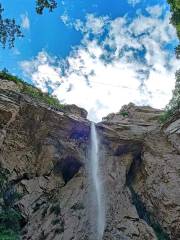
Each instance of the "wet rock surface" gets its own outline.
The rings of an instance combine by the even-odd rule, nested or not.
[[[88,170],[89,160],[88,156],[90,123],[86,118],[86,111],[74,105],[67,106],[61,110],[54,109],[49,106],[26,95],[21,94],[17,86],[13,86],[9,81],[4,80],[0,87],[0,168],[9,170],[8,181],[22,196],[15,204],[22,217],[21,236],[24,240],[30,239],[37,240],[41,239],[70,240],[93,240],[90,226],[89,217],[94,210],[89,208],[91,199],[89,189]],[[106,225],[103,240],[141,240],[170,239],[175,240],[180,239],[180,128],[180,116],[178,112],[167,124],[162,127],[158,120],[163,111],[147,107],[137,107],[133,103],[123,107],[119,113],[109,115],[96,125],[100,140],[100,162],[103,175],[104,196],[106,209]]]

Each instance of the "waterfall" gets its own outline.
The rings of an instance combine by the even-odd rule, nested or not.
[[[91,150],[90,154],[92,182],[94,192],[93,197],[94,195],[95,215],[95,221],[94,221],[96,225],[95,228],[96,240],[101,240],[103,236],[105,224],[105,212],[103,196],[103,191],[101,178],[101,174],[99,163],[99,149],[98,138],[95,125],[92,121],[91,126]]]

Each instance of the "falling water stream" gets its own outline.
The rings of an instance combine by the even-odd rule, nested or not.
[[[96,207],[95,215],[96,221],[95,220],[96,226],[95,225],[96,231],[96,240],[101,240],[103,236],[105,223],[105,219],[104,202],[102,198],[103,198],[103,191],[102,184],[100,167],[99,162],[99,147],[98,138],[95,125],[92,121],[91,126],[91,163],[92,181],[94,192],[94,200]]]

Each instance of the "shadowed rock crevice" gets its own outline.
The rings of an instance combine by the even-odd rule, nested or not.
[[[135,159],[136,160],[138,160],[138,156],[141,155],[142,147],[142,143],[140,142],[133,142],[128,143],[125,143],[118,146],[115,151],[114,156],[120,156],[126,154],[131,153]],[[135,160],[134,162],[136,162]]]
[[[0,126],[1,128],[5,126],[10,120],[12,116],[12,113],[9,111],[4,110],[0,110]]]
[[[127,186],[131,186],[131,184],[133,181],[135,177],[141,166],[142,162],[142,151],[143,147],[141,143],[137,144],[133,144],[125,146],[125,149],[129,151],[126,152],[127,155],[128,152],[132,154],[133,158],[132,163],[127,174],[126,178],[126,182]]]
[[[163,228],[161,226],[152,213],[148,211],[145,205],[142,201],[140,197],[134,190],[130,185],[129,188],[131,192],[132,198],[132,202],[135,206],[140,219],[143,219],[148,225],[152,227],[155,233],[158,240],[170,240],[170,238]]]
[[[61,160],[61,161],[56,163],[54,167],[54,170],[56,174],[61,173],[64,181],[66,183],[72,179],[76,173],[78,173],[79,170],[82,165],[82,163],[78,160],[75,158],[71,156],[67,157],[66,158]]]
[[[90,129],[86,127],[81,126],[77,126],[73,128],[70,134],[70,139],[79,140],[81,141],[82,139],[83,141],[88,139],[90,133]]]
[[[147,209],[141,198],[135,191],[132,186],[133,182],[141,167],[142,161],[142,145],[140,150],[135,153],[134,154],[132,163],[126,177],[126,184],[128,187],[131,193],[132,199],[132,203],[136,208],[139,218],[144,220],[148,225],[152,227],[155,233],[158,240],[170,240],[170,238],[168,235],[161,226],[154,215],[149,211]]]
[[[15,185],[19,183],[23,180],[29,180],[33,178],[34,176],[32,174],[28,173],[24,172],[26,173],[21,174],[23,175],[17,176],[17,178],[11,180],[10,183],[11,185]]]

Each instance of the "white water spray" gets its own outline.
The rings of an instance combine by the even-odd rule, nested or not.
[[[92,181],[94,192],[94,199],[96,207],[95,215],[97,215],[95,217],[97,221],[95,221],[96,223],[96,240],[101,240],[103,236],[105,224],[105,213],[104,202],[102,198],[102,183],[100,174],[99,161],[99,152],[98,139],[95,125],[92,121],[91,126],[91,161]]]

